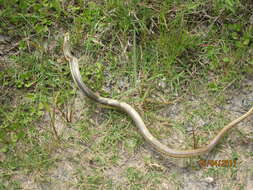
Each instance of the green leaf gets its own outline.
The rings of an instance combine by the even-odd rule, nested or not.
[[[4,153],[8,152],[8,147],[9,146],[5,145],[0,149],[0,152]]]
[[[226,64],[227,63],[231,60],[227,57],[224,57],[223,60]]]
[[[236,32],[232,32],[232,34],[231,34],[233,39],[236,40],[239,38],[237,33]]]
[[[249,46],[250,40],[251,39],[246,39],[243,41],[243,45],[247,46],[248,44]]]

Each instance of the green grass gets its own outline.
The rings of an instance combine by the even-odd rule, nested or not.
[[[186,142],[183,146],[191,148],[193,136],[186,131],[187,123],[195,124],[193,118],[199,117],[205,120],[213,120],[199,131],[198,143],[202,144],[228,121],[224,113],[211,114],[213,106],[226,104],[226,90],[240,87],[242,79],[252,75],[253,26],[248,22],[253,10],[249,0],[190,1],[169,0],[145,1],[85,1],[81,0],[63,2],[55,0],[50,1],[44,0],[39,3],[32,0],[0,0],[0,35],[9,36],[11,40],[3,43],[0,50],[3,54],[0,64],[0,152],[4,157],[0,162],[0,176],[4,176],[0,184],[0,189],[19,188],[19,181],[7,182],[15,175],[15,171],[44,172],[53,167],[56,162],[52,154],[68,143],[64,136],[58,133],[56,128],[60,118],[67,129],[76,130],[79,136],[72,137],[86,144],[96,161],[104,170],[97,170],[88,176],[84,174],[85,182],[80,179],[80,188],[86,185],[91,189],[104,188],[110,189],[115,182],[105,176],[104,171],[111,167],[119,167],[126,155],[132,157],[147,146],[129,118],[116,110],[109,110],[81,97],[84,109],[79,110],[82,118],[77,120],[73,101],[78,95],[70,74],[69,66],[62,53],[63,33],[69,30],[74,54],[81,58],[80,69],[85,83],[103,96],[116,98],[130,103],[140,112],[152,133],[159,138],[166,139],[175,132],[185,137]],[[131,189],[155,188],[167,173],[164,171],[146,172],[130,166],[122,170],[122,186]],[[182,113],[185,117],[184,121],[177,121],[158,116],[166,107],[162,103],[176,100],[183,97],[182,104],[185,109]],[[197,109],[187,104],[187,98],[204,93],[209,97],[217,97],[210,103],[204,103]],[[170,176],[168,181],[179,187],[180,180]],[[165,88],[158,88],[159,81],[165,81]],[[50,114],[46,123],[47,114]]]

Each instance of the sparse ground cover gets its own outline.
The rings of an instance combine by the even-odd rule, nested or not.
[[[202,146],[216,134],[227,123],[247,111],[253,104],[253,5],[251,1],[240,0],[154,1],[66,1],[0,0],[0,154],[0,189],[249,189],[253,187],[253,123],[251,117],[232,130],[210,154],[199,157],[182,159],[168,158],[158,154],[145,142],[130,119],[124,114],[97,104],[82,96],[73,82],[67,61],[64,59],[62,49],[63,33],[70,31],[73,53],[80,58],[80,67],[84,81],[92,88],[103,96],[115,98],[130,103],[138,110],[151,132],[164,143],[175,148],[186,149]],[[237,160],[237,166],[229,168],[219,167],[202,168],[197,162],[202,159],[207,160]]]

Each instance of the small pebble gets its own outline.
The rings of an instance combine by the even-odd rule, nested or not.
[[[213,181],[215,180],[211,177],[207,177],[202,181],[209,183],[215,182]]]
[[[166,78],[161,78],[163,79],[159,79],[158,83],[158,87],[163,88],[161,89],[165,89],[167,85],[166,82]]]

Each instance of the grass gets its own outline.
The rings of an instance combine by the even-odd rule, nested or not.
[[[226,91],[230,89],[239,89],[244,79],[252,75],[252,54],[253,28],[249,21],[252,15],[252,7],[249,1],[244,0],[190,1],[137,1],[79,1],[63,2],[55,0],[38,3],[32,0],[0,0],[0,34],[10,39],[1,42],[0,83],[0,189],[17,189],[22,187],[20,180],[14,180],[16,175],[25,175],[30,172],[45,174],[53,168],[62,157],[55,157],[54,154],[69,145],[71,139],[84,145],[85,157],[88,161],[83,169],[88,171],[77,173],[78,182],[75,188],[109,189],[116,184],[117,188],[140,189],[146,188],[157,189],[163,183],[167,183],[178,188],[182,186],[183,182],[178,171],[172,176],[165,169],[161,170],[157,167],[154,171],[147,171],[147,166],[137,167],[130,162],[133,157],[140,164],[145,162],[145,156],[153,155],[129,118],[116,110],[109,110],[79,95],[71,77],[69,67],[62,54],[63,33],[69,31],[74,52],[80,59],[81,73],[86,84],[103,96],[116,98],[130,103],[140,112],[152,133],[166,143],[172,144],[176,142],[183,148],[192,148],[194,137],[198,146],[210,139],[228,121],[226,112],[213,112],[214,108],[226,104]],[[108,178],[110,168],[117,168],[121,179]],[[195,127],[196,138],[189,130],[189,122],[193,126],[202,126],[200,121],[208,121],[203,128]],[[224,173],[208,172],[209,176],[223,177],[229,171]],[[193,159],[184,159],[188,166],[194,168]],[[179,112],[173,114],[172,103],[178,105]],[[190,100],[193,96],[199,103],[197,108]],[[155,163],[162,166],[163,158],[158,157]],[[64,126],[63,132],[59,129],[60,124]],[[76,98],[80,99],[79,103],[75,103]],[[205,95],[203,102],[201,94]]]

